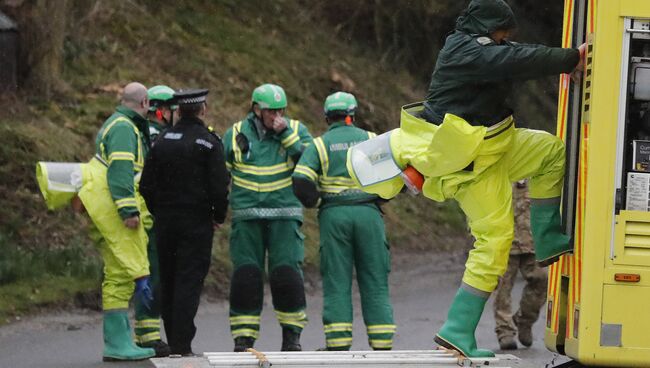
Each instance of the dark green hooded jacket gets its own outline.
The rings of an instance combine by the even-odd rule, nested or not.
[[[468,7],[457,20],[455,31],[449,35],[438,57],[427,94],[423,116],[428,121],[436,124],[441,123],[446,113],[451,113],[461,117],[473,125],[491,126],[513,113],[506,102],[516,82],[571,72],[580,60],[579,52],[575,49],[548,47],[541,45],[519,44],[507,41],[498,44],[489,37],[490,33],[496,30],[505,30],[514,28],[516,24],[512,10],[503,0],[472,0]]]

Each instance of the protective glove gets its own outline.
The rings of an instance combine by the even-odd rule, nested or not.
[[[153,301],[153,293],[149,281],[149,276],[144,276],[135,280],[135,295],[140,301],[146,309],[151,310],[151,305]]]
[[[249,143],[248,138],[242,133],[238,133],[235,138],[236,142],[242,153],[246,154],[249,150]]]

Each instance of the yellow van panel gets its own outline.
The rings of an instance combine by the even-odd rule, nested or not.
[[[603,300],[601,321],[600,326],[585,326],[583,332],[590,330],[596,333],[596,339],[588,339],[596,342],[596,346],[589,346],[583,345],[578,353],[578,360],[584,364],[596,363],[600,365],[607,365],[623,367],[650,367],[650,343],[649,345],[650,318],[647,318],[650,308],[650,287],[644,287],[628,285],[605,285],[603,291]]]
[[[578,150],[573,152],[578,161],[575,180],[576,192],[575,204],[574,253],[563,257],[561,261],[549,268],[549,286],[546,309],[547,313],[545,344],[549,349],[563,353],[584,365],[615,367],[650,367],[650,212],[615,210],[617,161],[624,153],[618,153],[618,128],[625,105],[625,86],[621,84],[626,75],[621,72],[625,60],[622,53],[626,46],[625,17],[637,19],[650,19],[650,0],[565,0],[564,28],[562,43],[564,47],[577,46],[571,44],[575,25],[582,25],[576,18],[577,10],[584,10],[584,32],[589,46],[587,55],[591,62],[583,80],[580,115],[578,121],[571,121],[570,102],[577,103],[576,96],[570,95],[573,86],[567,76],[561,76],[558,103],[558,136],[565,141],[569,124],[579,124],[571,136],[579,139]]]
[[[650,212],[632,211],[620,211],[619,215],[616,216],[614,258],[613,263],[619,265],[650,266]]]
[[[650,1],[644,0],[620,0],[620,12],[621,16],[626,16],[635,17],[639,18],[646,17],[650,18]]]
[[[643,287],[627,285],[605,285],[603,297],[602,324],[604,325],[621,326],[621,330],[620,347],[627,348],[641,348],[650,354],[650,345],[648,344],[650,328],[650,318],[646,318],[650,311],[650,287]],[[607,338],[601,331],[601,346],[603,338]]]

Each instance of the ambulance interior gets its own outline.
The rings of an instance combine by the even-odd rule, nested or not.
[[[629,53],[627,69],[627,89],[625,114],[624,145],[624,162],[622,166],[622,178],[624,193],[617,198],[617,212],[622,209],[629,210],[650,211],[650,198],[648,189],[650,185],[650,20],[637,20],[633,19],[628,21],[630,25],[629,42],[628,46]],[[625,197],[625,204],[620,202]]]

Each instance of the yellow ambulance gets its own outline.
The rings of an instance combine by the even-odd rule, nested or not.
[[[581,85],[572,83],[567,75],[561,76],[558,109],[558,135],[567,143],[567,169],[563,197],[564,227],[573,237],[574,251],[549,268],[549,281],[545,338],[547,348],[570,357],[581,364],[614,367],[650,367],[650,0],[565,0],[562,46],[575,47],[587,41],[587,66]]]

